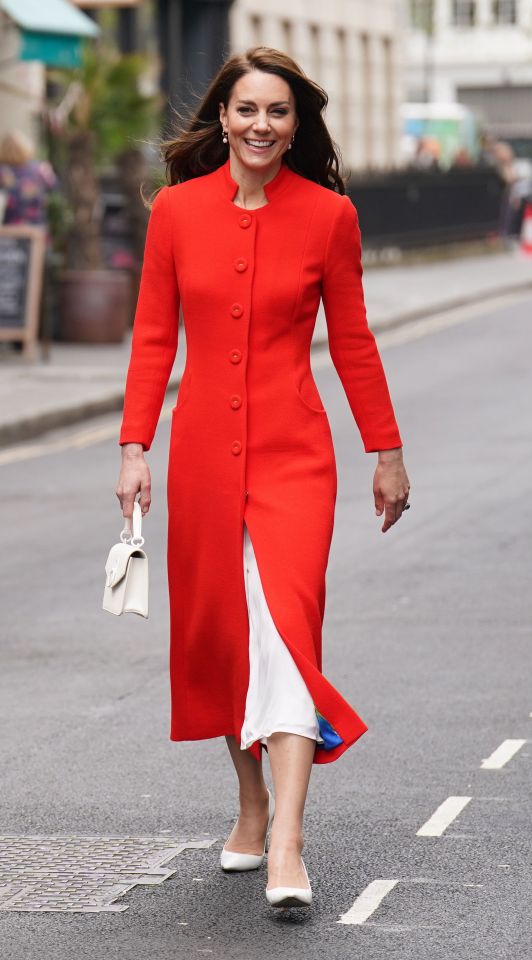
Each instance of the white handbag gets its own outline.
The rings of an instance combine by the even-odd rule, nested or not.
[[[135,500],[133,507],[133,530],[128,517],[120,536],[120,542],[112,546],[105,566],[106,580],[103,599],[103,610],[116,615],[130,612],[148,618],[148,559],[146,553],[141,548],[144,543],[142,535],[142,515],[140,504]]]

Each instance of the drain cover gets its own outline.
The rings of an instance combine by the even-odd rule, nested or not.
[[[172,876],[177,870],[163,867],[184,850],[192,848],[206,849],[216,842],[215,838],[121,837],[49,836],[2,836],[0,840],[0,911],[49,912],[121,912],[128,909],[128,905],[114,902],[138,884],[158,884]]]

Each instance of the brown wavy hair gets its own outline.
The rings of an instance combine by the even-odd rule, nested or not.
[[[211,82],[192,116],[186,121],[178,114],[179,123],[176,137],[162,143],[162,155],[166,165],[167,182],[172,185],[212,172],[227,160],[230,146],[222,142],[219,108],[220,101],[227,107],[234,84],[244,75],[255,69],[278,75],[288,83],[294,96],[299,124],[291,150],[284,153],[283,161],[295,172],[327,188],[345,194],[345,179],[341,172],[341,157],[339,149],[332,139],[322,115],[328,103],[328,96],[324,89],[308,77],[294,60],[282,51],[264,46],[256,46],[241,54],[236,54],[227,59]]]

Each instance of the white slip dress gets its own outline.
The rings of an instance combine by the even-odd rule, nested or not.
[[[241,749],[246,749],[256,740],[266,745],[268,736],[275,732],[290,732],[316,740],[318,744],[323,744],[317,713],[309,691],[285,643],[277,630],[266,602],[253,546],[247,527],[244,522],[244,538],[243,555],[245,587],[249,618],[249,650],[250,672],[245,711],[245,716],[241,731]]]

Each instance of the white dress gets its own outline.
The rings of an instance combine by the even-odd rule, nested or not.
[[[241,732],[241,749],[246,749],[256,740],[266,744],[266,738],[276,731],[295,733],[315,740],[323,745],[317,714],[308,689],[287,647],[275,626],[264,595],[252,542],[245,522],[243,556],[245,585],[250,627],[249,644],[250,675],[246,701],[245,717]]]

